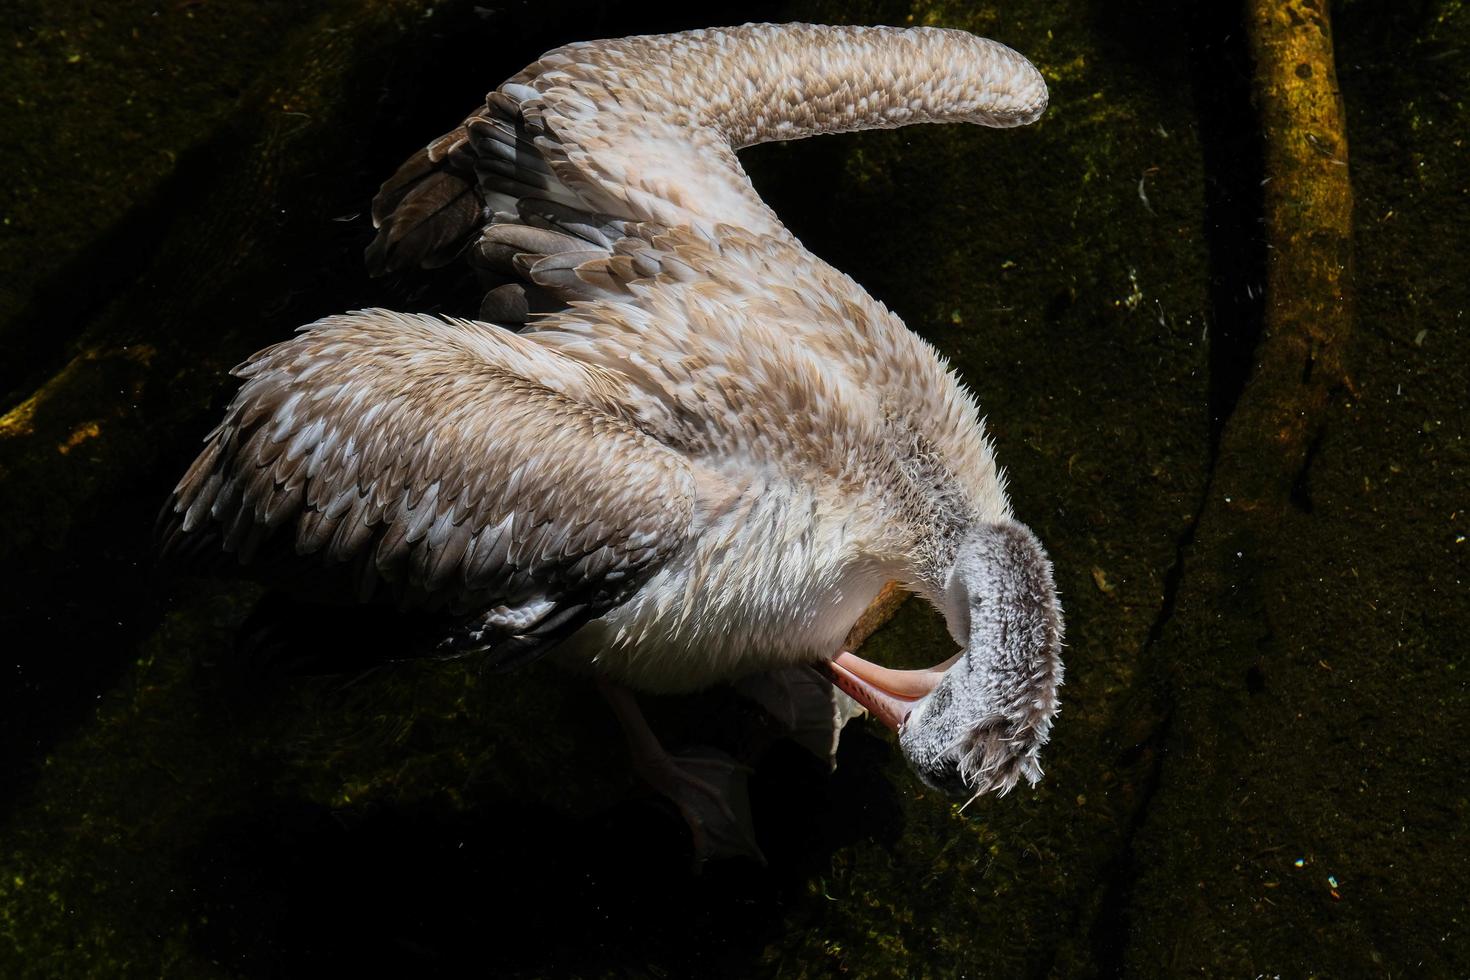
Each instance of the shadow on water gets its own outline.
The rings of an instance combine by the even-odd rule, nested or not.
[[[1187,84],[1194,103],[1205,188],[1202,235],[1209,253],[1209,413],[1212,439],[1216,442],[1246,383],[1264,318],[1266,250],[1263,228],[1264,147],[1252,100],[1252,66],[1242,4],[1210,3],[1195,5],[1190,16],[1181,16],[1174,5],[1151,0],[1127,0],[1093,7],[1092,26],[1107,52],[1136,67],[1132,75],[1140,84],[1166,86],[1181,78]]]
[[[1206,192],[1203,235],[1210,255],[1210,416],[1212,438],[1216,442],[1246,383],[1264,320],[1267,251],[1263,231],[1264,144],[1251,99],[1251,65],[1242,5],[1204,4],[1197,9],[1190,35],[1192,89],[1199,122]]]
[[[769,867],[746,861],[717,862],[691,877],[688,838],[678,817],[649,800],[626,801],[584,817],[528,803],[520,796],[486,797],[457,812],[436,806],[381,806],[347,815],[291,797],[266,797],[214,824],[195,854],[185,856],[195,901],[207,924],[192,938],[201,956],[236,969],[293,972],[314,966],[371,971],[492,969],[496,975],[548,976],[615,971],[661,975],[745,976],[758,966],[763,949],[781,936],[786,908],[808,881],[824,873],[833,852],[863,837],[891,843],[899,832],[890,789],[869,763],[888,750],[883,742],[859,733],[844,748],[845,765],[829,780],[792,745],[776,746],[761,763],[752,782],[753,810]]]
[[[1092,27],[1104,48],[1133,66],[1141,83],[1167,86],[1175,76],[1187,83],[1194,103],[1204,185],[1201,238],[1208,250],[1208,411],[1211,455],[1247,381],[1264,320],[1266,251],[1263,229],[1264,144],[1252,102],[1250,59],[1243,4],[1201,4],[1186,18],[1158,0],[1131,0],[1093,7]],[[1102,870],[1102,899],[1088,935],[1098,976],[1124,976],[1132,926],[1130,912],[1139,872],[1131,843],[1146,818],[1161,777],[1161,750],[1168,740],[1172,711],[1167,692],[1149,686],[1154,705],[1138,714],[1156,713],[1158,719],[1143,741],[1129,745],[1117,761],[1121,769],[1141,772],[1140,801],[1124,829],[1124,845]],[[1178,556],[1164,575],[1163,598],[1143,649],[1150,650],[1173,613],[1184,568]],[[1177,540],[1176,556],[1184,555],[1193,539],[1199,510]]]

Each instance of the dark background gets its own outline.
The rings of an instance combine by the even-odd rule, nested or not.
[[[93,3],[20,1],[5,7],[0,209],[0,494],[0,975],[267,976],[350,969],[526,975],[980,975],[1465,976],[1467,710],[1466,273],[1470,242],[1470,166],[1464,145],[1470,12],[1458,1],[1333,4],[1355,200],[1355,322],[1347,383],[1334,396],[1277,541],[1202,586],[1193,533],[1209,503],[1219,434],[1250,375],[1263,314],[1262,158],[1242,7],[1123,2],[713,4],[675,16],[632,3]],[[361,269],[368,200],[402,158],[458,121],[489,88],[548,48],[572,40],[765,19],[959,26],[1012,44],[1043,68],[1054,102],[1042,123],[1020,132],[927,127],[761,147],[743,155],[758,187],[808,246],[862,283],[950,357],[980,398],[1019,512],[1053,552],[1068,619],[1068,682],[1043,784],[965,810],[926,794],[876,725],[849,728],[834,776],[768,735],[754,710],[726,693],[650,705],[662,732],[721,743],[753,759],[752,804],[769,867],[727,862],[692,877],[685,829],[633,783],[613,723],[591,691],[547,668],[499,678],[456,664],[407,665],[352,678],[274,676],[238,656],[240,627],[260,597],[253,585],[162,576],[150,558],[153,515],[233,390],[228,367],[320,315],[367,306],[469,314],[474,288],[459,271],[374,282]],[[871,655],[895,663],[933,663],[949,642],[934,613],[912,602],[872,642]],[[1221,620],[1252,639],[1219,646]]]

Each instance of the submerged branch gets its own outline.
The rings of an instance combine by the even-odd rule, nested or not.
[[[1144,685],[1120,712],[1120,739],[1144,749],[1134,775],[1158,791],[1149,799],[1132,851],[1152,855],[1147,865],[1130,858],[1117,874],[1127,909],[1105,921],[1136,923],[1113,965],[1143,973],[1184,971],[1186,964],[1170,951],[1188,948],[1209,956],[1212,899],[1180,902],[1170,883],[1207,878],[1223,880],[1236,858],[1230,828],[1244,778],[1241,759],[1254,739],[1248,720],[1250,676],[1263,676],[1261,664],[1290,655],[1285,638],[1293,611],[1284,600],[1313,558],[1290,551],[1282,532],[1294,514],[1294,490],[1300,485],[1335,391],[1348,384],[1344,355],[1352,324],[1351,279],[1352,203],[1344,110],[1336,79],[1327,0],[1247,0],[1245,14],[1254,66],[1253,88],[1265,158],[1264,212],[1266,291],[1263,319],[1247,382],[1223,430],[1199,518],[1183,538],[1178,586],[1146,652],[1146,676],[1163,679],[1163,692]],[[1200,808],[1199,800],[1220,800],[1219,806]]]
[[[1335,70],[1327,0],[1250,0],[1248,16],[1249,38],[1256,64],[1255,91],[1265,143],[1267,185],[1263,199],[1268,258],[1264,323],[1250,380],[1223,435],[1215,488],[1228,492],[1238,510],[1264,507],[1279,515],[1287,506],[1291,488],[1301,471],[1331,393],[1346,382],[1344,352],[1352,318],[1350,287],[1352,204],[1344,110]]]

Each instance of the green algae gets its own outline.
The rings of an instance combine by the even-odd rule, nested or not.
[[[1454,896],[1466,869],[1462,852],[1442,846],[1467,813],[1465,795],[1453,789],[1465,767],[1466,686],[1457,678],[1463,659],[1465,553],[1456,546],[1465,463],[1463,425],[1424,430],[1425,406],[1452,404],[1465,389],[1464,285],[1445,275],[1436,255],[1459,254],[1465,248],[1467,169],[1458,134],[1465,121],[1464,102],[1439,94],[1470,28],[1460,4],[1434,4],[1388,16],[1351,2],[1335,12],[1339,71],[1347,108],[1357,212],[1355,231],[1358,327],[1348,359],[1350,380],[1332,399],[1317,447],[1297,482],[1296,505],[1266,549],[1218,545],[1235,566],[1219,585],[1232,599],[1217,612],[1256,627],[1248,645],[1210,650],[1211,632],[1197,629],[1186,641],[1202,645],[1185,669],[1213,661],[1215,697],[1177,696],[1180,712],[1205,703],[1210,712],[1175,735],[1173,773],[1167,770],[1138,854],[1134,968],[1326,976],[1462,974],[1464,917]],[[1446,345],[1432,355],[1413,342],[1420,329]],[[1198,882],[1194,891],[1179,886],[1184,870]]]
[[[8,391],[26,375],[56,364],[85,310],[137,271],[137,255],[100,255],[82,282],[57,280],[80,244],[96,241],[133,210],[147,205],[176,171],[178,161],[226,119],[277,47],[279,37],[311,16],[312,6],[279,1],[262,3],[8,3],[2,18],[8,56],[0,64],[0,84],[8,95],[0,116],[7,138],[7,180],[0,192],[0,265],[8,270],[0,289],[0,341],[11,354],[0,370],[0,391]]]
[[[140,266],[87,310],[86,322],[59,369],[0,418],[0,555],[51,572],[70,561],[62,546],[79,516],[84,524],[101,501],[117,501],[158,477],[151,467],[208,427],[205,410],[228,388],[228,369],[251,352],[330,311],[369,305],[382,290],[363,275],[358,238],[368,224],[363,212],[389,160],[372,140],[409,126],[420,140],[424,122],[376,99],[384,83],[412,92],[432,83],[458,88],[467,65],[425,77],[417,61],[424,48],[492,12],[464,4],[425,8],[416,2],[364,2],[322,6],[300,29],[277,40],[272,58],[214,130],[203,135],[138,219],[121,215],[99,239],[67,248],[66,276],[85,278],[102,253]],[[28,308],[12,322],[17,330],[50,337],[45,311]],[[87,440],[82,452],[66,451],[93,424],[108,438]],[[21,591],[44,587],[47,574],[21,577]],[[507,31],[507,55],[519,59],[511,40],[520,35]]]
[[[854,724],[833,776],[763,734],[747,708],[723,695],[651,705],[661,732],[723,744],[755,761],[753,806],[770,867],[722,866],[690,878],[680,822],[637,796],[614,729],[590,692],[549,669],[492,677],[460,664],[402,665],[359,677],[265,682],[231,666],[241,622],[257,596],[251,587],[188,587],[139,623],[100,699],[42,751],[7,822],[0,868],[0,971],[8,975],[256,975],[333,969],[495,969],[503,975],[1094,975],[1100,973],[1335,976],[1463,973],[1462,854],[1446,844],[1466,823],[1464,635],[1465,515],[1465,288],[1444,257],[1465,253],[1465,111],[1455,83],[1468,26],[1457,2],[1386,18],[1350,2],[1337,23],[1353,150],[1360,321],[1349,370],[1269,558],[1247,552],[1210,602],[1179,559],[1203,506],[1213,455],[1217,317],[1205,153],[1180,24],[1153,25],[1149,52],[1134,39],[1148,6],[869,4],[840,10],[818,3],[783,8],[785,17],[959,25],[1001,38],[1041,63],[1054,98],[1044,122],[1020,132],[925,128],[761,148],[747,155],[755,181],[811,248],[852,274],[940,348],[978,393],[1019,511],[1052,549],[1068,619],[1068,685],[1042,785],[961,809],[923,789],[876,725]],[[145,507],[111,499],[143,473],[174,468],[153,443],[205,428],[228,362],[324,309],[366,304],[352,247],[289,246],[292,233],[358,208],[340,192],[279,227],[246,223],[239,254],[221,256],[221,234],[170,230],[148,289],[92,321],[87,335],[109,367],[6,416],[27,450],[5,456],[9,553],[32,560],[39,497],[81,541],[95,540],[95,520],[143,522]],[[280,63],[318,66],[257,87],[242,116],[290,100],[324,129],[298,129],[295,116],[226,136],[230,150],[266,149],[202,180],[212,230],[285,194],[293,216],[313,188],[289,190],[301,171],[342,172],[336,133],[358,131],[364,88],[341,81],[371,30],[410,37],[409,16],[368,5],[353,35],[319,54],[328,19],[302,31]],[[913,600],[869,644],[876,659],[915,666],[943,658],[951,643],[934,613]],[[155,370],[186,402],[170,413],[118,404]],[[19,616],[39,622],[74,608],[31,587]],[[140,358],[134,324],[157,304],[165,342]],[[217,282],[234,310],[191,339]],[[207,284],[156,300],[178,271]],[[89,612],[69,636],[106,638]],[[1213,616],[1231,621],[1230,634],[1198,628]],[[309,269],[304,277],[272,284],[279,268]],[[1248,637],[1245,647],[1211,647],[1220,635]],[[405,146],[375,152],[390,167]],[[315,276],[346,284],[311,292]]]
[[[223,828],[267,800],[289,799],[348,824],[384,805],[420,810],[448,823],[489,799],[514,797],[521,812],[543,811],[541,820],[598,807],[628,793],[629,779],[611,739],[597,739],[584,700],[566,696],[553,671],[533,670],[497,696],[484,690],[485,678],[469,670],[406,664],[377,677],[264,683],[229,667],[219,654],[232,653],[243,618],[259,595],[257,589],[200,588],[161,623],[119,685],[100,699],[93,717],[45,759],[22,822],[9,828],[4,881],[0,881],[0,933],[8,975],[118,976],[134,971],[210,975],[196,936],[231,930],[226,910],[202,895],[192,856],[210,851]],[[542,733],[532,742],[517,736],[533,724]]]

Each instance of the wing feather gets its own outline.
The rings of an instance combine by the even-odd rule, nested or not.
[[[508,331],[483,323],[369,311],[325,319],[253,358],[237,372],[246,379],[225,417],[174,492],[163,523],[171,547],[191,549],[202,543],[250,562],[256,550],[316,575],[338,569],[353,597],[383,579],[406,607],[450,611],[463,623],[452,638],[453,651],[498,647],[517,635],[516,657],[528,654],[527,637],[548,643],[620,602],[685,541],[694,510],[694,482],[686,460],[621,418],[615,379]],[[522,611],[515,616],[486,612],[502,607]],[[622,564],[627,576],[609,574]]]
[[[515,200],[540,197],[578,210],[690,230],[713,240],[725,225],[784,241],[794,240],[751,185],[734,151],[756,143],[919,123],[962,122],[1004,127],[1031,123],[1048,103],[1045,83],[1031,63],[1002,44],[950,29],[751,24],[739,27],[575,43],[553,50],[499,87],[462,125],[411,158],[382,188],[372,207],[379,234],[367,252],[373,273],[442,264],[464,247],[495,210],[515,211]]]

